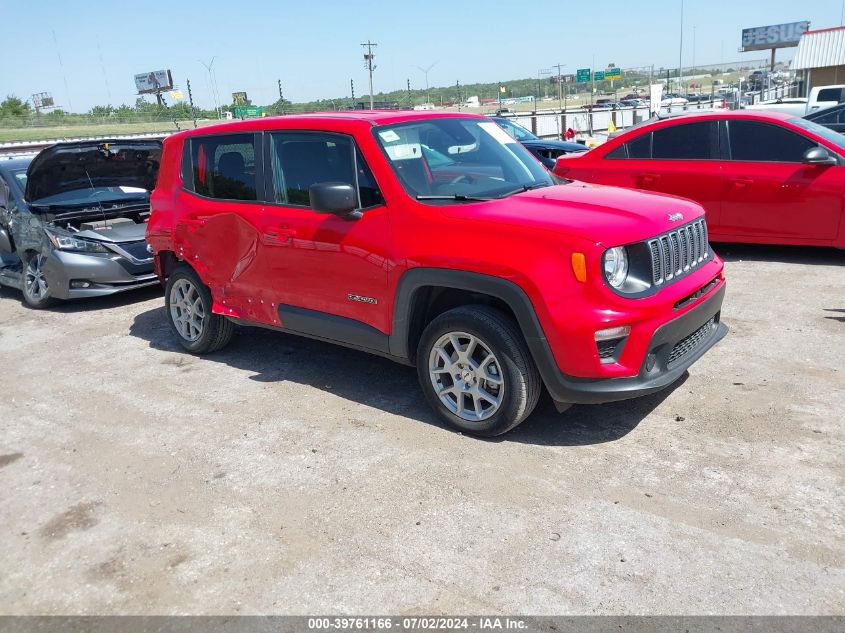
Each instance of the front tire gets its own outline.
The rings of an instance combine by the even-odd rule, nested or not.
[[[165,292],[165,304],[168,321],[181,346],[192,354],[204,354],[214,352],[224,347],[230,340],[234,330],[234,324],[224,317],[212,313],[212,297],[209,289],[201,280],[195,271],[185,264],[179,264],[168,279]]]
[[[484,437],[501,435],[514,428],[529,416],[537,404],[541,391],[541,379],[517,325],[512,319],[500,311],[486,306],[477,305],[457,307],[436,317],[423,332],[417,351],[417,367],[420,384],[430,405],[448,425],[462,432]]]
[[[21,283],[24,301],[27,306],[34,309],[45,309],[55,302],[49,281],[44,271],[47,257],[41,253],[29,252],[24,257]]]

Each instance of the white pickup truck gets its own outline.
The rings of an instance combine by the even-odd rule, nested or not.
[[[829,107],[845,102],[845,85],[828,85],[815,87],[810,90],[809,98],[785,98],[766,101],[751,105],[745,106],[745,110],[761,110],[781,112],[801,117],[817,110]]]

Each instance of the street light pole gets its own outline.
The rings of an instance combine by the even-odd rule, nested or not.
[[[425,68],[418,66],[414,66],[418,69],[423,72],[425,77],[426,95],[426,103],[429,104],[430,102],[429,88],[428,77],[428,72],[439,62],[434,62]]]
[[[684,5],[684,0],[681,0],[680,27],[679,61],[678,78],[678,87],[679,93],[683,92],[681,88],[682,84],[682,64],[683,42],[683,33],[684,23],[683,19]]]
[[[563,97],[562,92],[562,88],[563,80],[562,82],[561,68],[566,65],[559,63],[555,65],[558,73],[557,76],[559,99],[559,107],[563,113],[564,110]]]
[[[220,111],[218,103],[218,98],[214,82],[212,71],[213,66],[216,56],[214,56],[208,64],[200,60],[197,61],[207,69],[209,87],[218,119],[220,118]]]

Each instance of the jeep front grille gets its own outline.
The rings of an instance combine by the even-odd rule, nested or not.
[[[709,256],[706,221],[702,218],[665,234],[656,237],[648,241],[652,267],[652,281],[654,286],[659,286],[673,279],[684,275],[706,260]]]

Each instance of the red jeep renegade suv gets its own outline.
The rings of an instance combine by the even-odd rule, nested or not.
[[[719,317],[725,288],[722,261],[709,249],[702,207],[679,198],[555,179],[530,153],[488,118],[460,114],[358,111],[281,117],[230,123],[177,133],[166,140],[147,236],[160,280],[166,284],[166,313],[176,336],[184,349],[201,355],[226,345],[236,325],[256,325],[337,343],[416,366],[425,397],[447,423],[465,432],[489,436],[507,432],[527,417],[536,406],[543,384],[561,411],[572,403],[602,403],[651,393],[670,385],[727,332]]]

